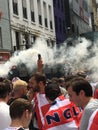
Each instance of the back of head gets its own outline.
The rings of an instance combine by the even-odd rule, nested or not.
[[[6,98],[7,94],[9,94],[11,92],[12,88],[11,84],[8,82],[0,82],[0,98]]]
[[[45,94],[48,99],[49,97],[49,100],[53,101],[60,95],[61,95],[60,87],[59,87],[58,83],[51,82],[50,84],[49,82],[45,88]]]
[[[29,110],[27,111],[32,112],[32,106],[31,102],[28,101],[28,100],[21,98],[19,98],[15,100],[11,103],[10,108],[10,115],[12,119],[20,119],[22,116],[24,112],[24,111]]]
[[[13,89],[15,90],[21,88],[27,88],[28,85],[27,82],[19,79],[20,80],[15,80],[17,81],[13,82]]]
[[[76,91],[77,96],[82,89],[85,93],[85,96],[90,97],[91,97],[93,92],[92,91],[92,87],[89,82],[85,79],[81,77],[78,77],[74,78],[71,80],[70,81],[68,85],[67,84],[67,89],[70,87],[72,87],[72,89],[75,93]]]
[[[62,77],[58,79],[58,83],[62,83],[65,82],[63,77]]]

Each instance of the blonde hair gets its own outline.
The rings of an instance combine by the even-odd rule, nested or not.
[[[13,83],[13,89],[19,88],[20,87],[27,87],[28,85],[29,84],[25,81],[18,79],[20,80],[18,80],[14,82]]]

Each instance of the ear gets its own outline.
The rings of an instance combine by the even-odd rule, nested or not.
[[[43,83],[41,80],[39,83],[40,86],[44,84]]]
[[[43,85],[43,81],[40,81],[39,83],[39,87],[42,88],[43,88],[44,84]]]
[[[27,118],[29,117],[29,112],[30,111],[26,110],[24,112],[24,117]]]
[[[83,97],[85,96],[85,93],[82,89],[79,94],[80,95]]]

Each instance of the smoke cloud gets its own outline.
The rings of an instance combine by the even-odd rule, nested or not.
[[[14,54],[5,64],[1,65],[0,66],[0,75],[1,77],[7,75],[12,66],[15,65],[17,66],[18,64],[23,63],[25,64],[28,70],[28,72],[32,72],[37,66],[38,53],[39,54],[41,54],[43,61],[46,67],[47,66],[49,67],[45,70],[47,73],[51,73],[48,68],[52,68],[55,72],[57,64],[60,64],[61,66],[58,71],[62,71],[65,75],[70,71],[71,73],[75,73],[79,71],[81,71],[90,70],[92,73],[92,77],[97,79],[98,67],[98,47],[96,42],[92,48],[93,49],[88,49],[88,48],[92,43],[84,38],[82,38],[82,42],[78,42],[76,45],[68,47],[66,46],[66,42],[62,44],[63,45],[59,48],[58,49],[55,45],[53,48],[48,46],[47,47],[47,42],[43,39],[38,38],[35,42],[35,44],[31,48],[27,50],[23,50],[18,53],[14,53]]]

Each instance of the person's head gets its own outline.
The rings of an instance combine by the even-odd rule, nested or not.
[[[50,103],[54,101],[57,97],[61,95],[61,91],[59,86],[58,83],[54,82],[56,83],[53,82],[48,83],[45,87],[45,95],[47,99]]]
[[[92,88],[89,82],[83,78],[81,77],[76,77],[78,78],[73,78],[69,83],[67,86],[67,90],[69,95],[69,99],[76,104],[76,105],[82,107],[83,109],[86,104],[87,106],[86,102],[87,104],[89,100],[92,96]]]
[[[28,86],[27,82],[19,79],[20,80],[15,80],[17,81],[13,82],[13,93],[15,98],[23,97],[23,96],[27,94],[27,86]]]
[[[33,87],[33,91],[38,92],[39,91],[40,92],[43,88],[44,90],[44,87],[46,83],[46,76],[43,74],[39,72],[40,73],[36,73],[33,75],[32,76],[29,81],[29,85],[32,89]]]
[[[68,83],[69,85],[70,80],[72,80],[74,78],[80,77],[76,75],[67,75],[64,77],[65,85],[66,90],[67,88]]]
[[[10,83],[11,82],[0,82],[0,99],[5,100],[7,102],[9,100],[11,91],[12,91],[12,87]]]
[[[21,98],[19,98],[15,100],[11,103],[10,108],[10,115],[12,120],[12,124],[14,120],[14,123],[16,121],[17,121],[25,128],[27,128],[31,120],[32,116],[32,110],[33,106],[32,106],[31,102],[28,101],[28,100]],[[16,125],[18,125],[17,122],[16,123]]]
[[[65,81],[63,77],[62,77],[58,79],[58,83],[61,87],[65,87]]]
[[[4,78],[3,83],[10,84],[11,90],[13,89],[13,85],[11,80],[7,79],[5,79]]]

